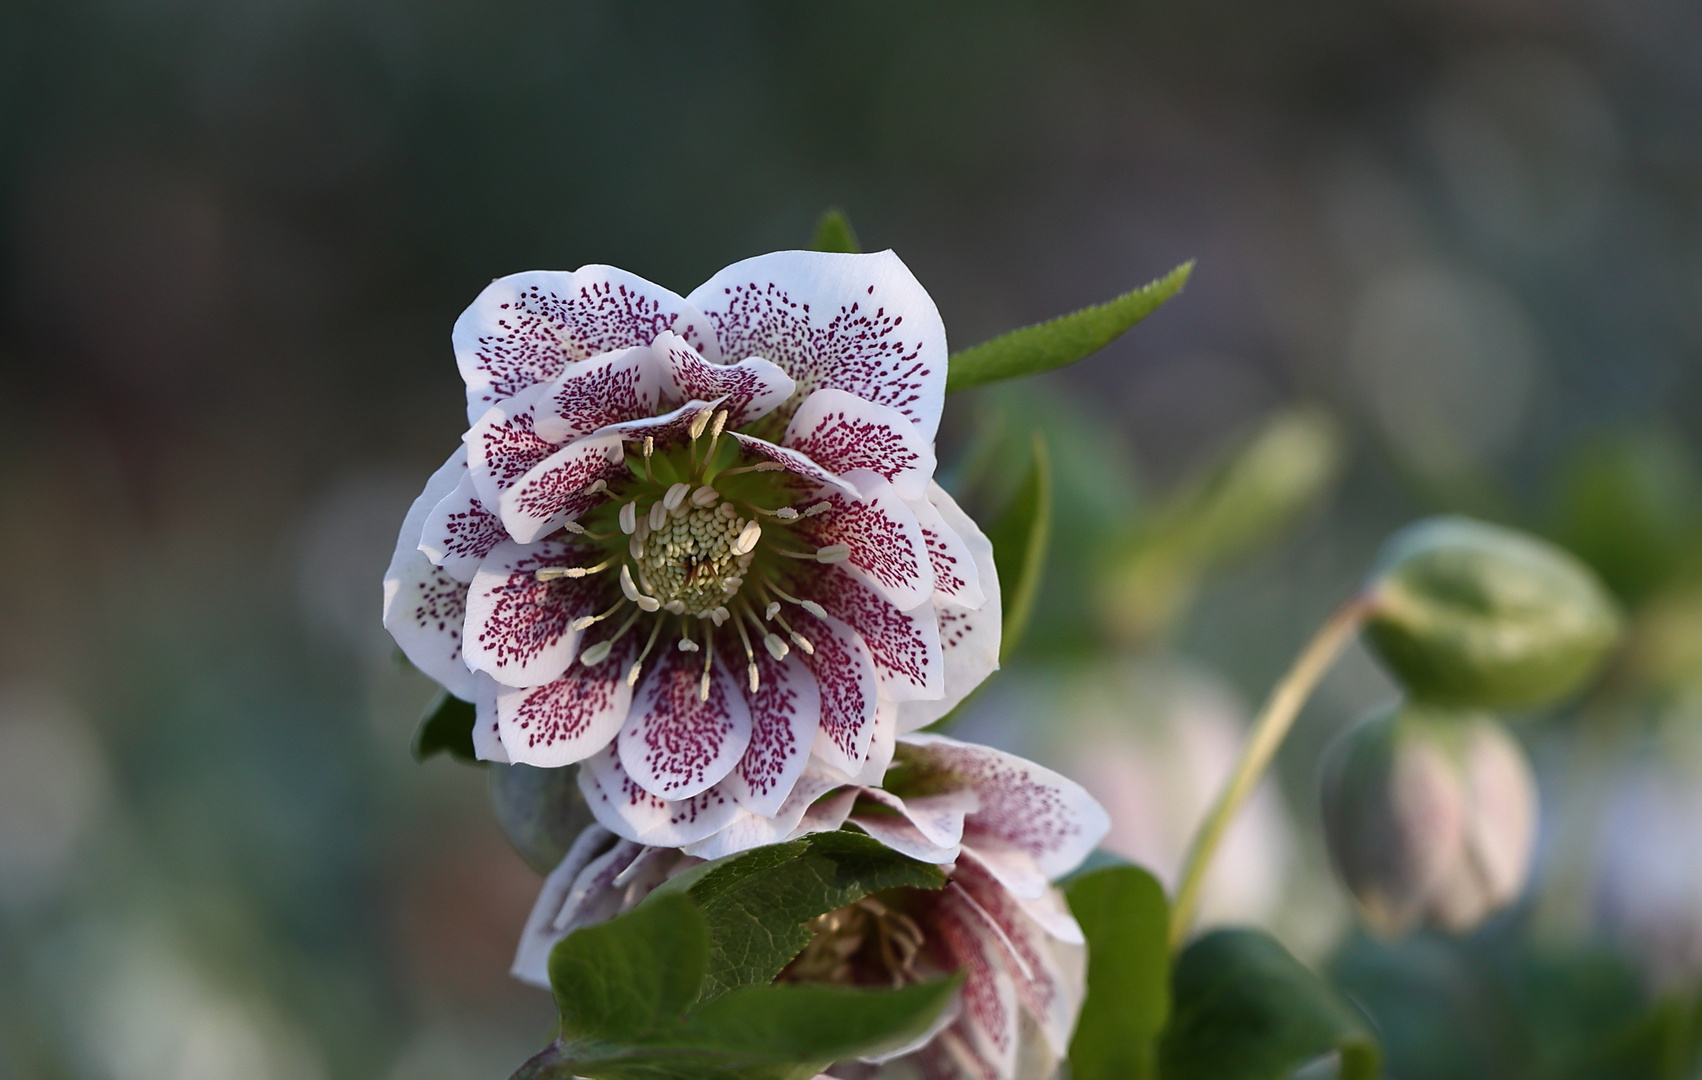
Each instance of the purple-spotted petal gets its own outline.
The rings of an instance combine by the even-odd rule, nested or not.
[[[887,846],[919,860],[941,864],[950,863],[958,857],[966,815],[975,809],[977,802],[973,791],[963,790],[905,799],[878,788],[865,788],[848,820]]]
[[[537,465],[559,449],[557,445],[541,437],[535,430],[534,403],[545,387],[533,387],[488,409],[477,418],[463,437],[467,453],[467,464],[476,493],[487,508],[497,509],[502,494]]]
[[[991,545],[971,521],[968,526],[972,531],[967,537],[949,522],[931,497],[906,501],[918,519],[934,572],[935,589],[932,599],[937,606],[953,606],[974,610],[982,608],[986,598],[981,583],[976,548],[985,546],[987,559],[991,560]],[[968,520],[959,510],[958,517]]]
[[[821,466],[841,475],[863,469],[883,477],[906,500],[922,499],[936,466],[932,445],[902,413],[839,389],[821,388],[804,399],[789,424],[781,444],[802,453]]]
[[[862,638],[843,622],[830,616],[821,620],[802,611],[792,613],[794,629],[810,643],[810,649],[799,648],[800,658],[816,678],[820,696],[820,734],[814,745],[814,752],[825,764],[849,776],[857,776],[866,761],[877,722],[878,680],[875,665]]]
[[[726,826],[712,836],[682,848],[685,854],[706,859],[718,858],[815,832],[836,830],[843,824],[856,792],[846,788],[827,798],[822,797],[841,785],[840,775],[812,761],[797,779],[789,795],[772,816],[761,816],[741,807]],[[729,781],[723,781],[719,788],[725,788]]]
[[[740,811],[736,800],[716,786],[684,800],[672,801],[660,799],[640,786],[622,767],[617,749],[613,744],[581,763],[578,776],[580,788],[598,822],[611,831],[640,843],[661,847],[687,847],[716,833],[730,824]]]
[[[1015,983],[1006,955],[958,890],[947,888],[940,898],[937,927],[942,943],[965,976],[960,996],[962,1010],[959,1021],[941,1037],[959,1036],[970,1055],[978,1063],[986,1080],[998,1080],[1015,1076],[1021,1019]]]
[[[766,650],[758,649],[754,657],[759,673],[759,687],[753,694],[746,683],[743,689],[751,720],[751,739],[740,760],[723,783],[745,809],[765,818],[778,813],[806,764],[820,724],[821,700],[815,677],[794,652],[778,662]]]
[[[606,426],[653,415],[657,410],[663,378],[653,350],[642,345],[569,365],[561,375],[547,384],[534,405],[536,433],[554,444],[590,434]]]
[[[610,905],[597,903],[605,898],[615,878],[646,850],[640,845],[617,837],[595,823],[582,830],[563,859],[546,878],[526,922],[510,973],[522,982],[548,988],[548,956],[555,943],[569,930],[583,921],[579,916],[589,900],[592,908]]]
[[[974,861],[959,860],[953,880],[985,917],[1000,946],[1008,952],[1019,1000],[1036,1021],[1055,1054],[1065,1054],[1080,1009],[1082,981],[1072,969],[1070,952],[1081,948],[1056,939],[1030,916],[1024,904]],[[1046,900],[1056,904],[1056,891],[1048,889]]]
[[[493,281],[457,320],[452,336],[458,366],[467,385],[470,421],[477,419],[487,408],[530,387],[555,379],[571,363],[625,348],[649,345],[663,330],[677,332],[712,359],[720,356],[711,326],[695,308],[674,293],[627,272],[608,266],[590,265],[573,272],[535,271],[510,275]]]
[[[975,850],[996,871],[1006,852],[1015,851],[1030,857],[1043,880],[1059,878],[1081,862],[1110,828],[1108,814],[1083,787],[1058,773],[1008,753],[939,736],[919,733],[900,737],[900,745],[909,748],[905,781],[935,787],[951,783],[974,789],[981,806],[965,820],[964,846]]]
[[[941,602],[938,590],[935,595],[936,617],[943,661],[944,696],[935,700],[906,701],[899,705],[899,731],[904,732],[919,730],[946,715],[998,668],[1002,631],[1002,606],[999,582],[990,542],[937,484],[931,490],[931,499],[948,526],[952,527],[965,542],[973,558],[985,600],[979,609],[973,610]]]
[[[540,462],[501,494],[498,505],[505,528],[519,543],[529,543],[560,528],[567,521],[577,517],[601,502],[604,496],[596,487],[625,475],[621,438],[601,434],[583,438],[560,448]]]
[[[431,476],[404,518],[393,557],[383,582],[383,624],[413,665],[464,701],[474,699],[474,677],[463,660],[462,645],[466,608],[467,586],[431,562],[419,549],[422,530],[430,511],[453,490],[465,466],[459,455],[454,455]]]
[[[926,442],[932,442],[942,410],[948,356],[943,324],[931,298],[900,259],[890,251],[856,255],[785,250],[748,259],[725,268],[687,298],[710,318],[725,356],[760,356],[776,364],[798,382],[794,403],[820,388],[836,388],[893,408],[911,419]]]
[[[664,333],[657,338],[654,349],[672,398],[676,400],[720,400],[729,413],[726,427],[736,428],[767,414],[790,398],[796,388],[793,379],[775,365],[759,357],[751,356],[732,364],[710,363],[684,339],[674,334]]]
[[[850,552],[842,567],[900,610],[912,610],[929,602],[936,583],[928,550],[915,514],[891,486],[873,473],[858,471],[843,478],[857,485],[863,499],[854,501],[838,491],[824,489],[817,498],[828,503],[830,508],[800,523],[800,531],[819,547],[843,543]]]
[[[738,764],[750,741],[752,726],[750,711],[735,679],[719,661],[710,665],[707,698],[701,692],[704,663],[699,654],[665,648],[653,660],[615,743],[624,772],[646,791],[662,799],[673,801],[688,799],[719,783]]]
[[[524,546],[508,540],[485,558],[468,591],[465,654],[468,667],[489,673],[505,687],[540,687],[560,677],[574,659],[580,634],[570,627],[575,619],[593,613],[605,598],[602,593],[603,579],[598,576],[537,581],[536,572],[544,568],[585,565],[595,554],[593,550],[555,540]]]
[[[780,463],[789,473],[834,489],[843,497],[854,501],[860,499],[861,495],[854,484],[818,464],[804,454],[750,435],[734,432],[733,436],[745,452],[759,458]]]
[[[436,505],[426,519],[419,542],[419,548],[431,562],[439,566],[456,580],[470,582],[485,556],[508,537],[499,517],[487,509],[475,491],[470,472],[465,469],[465,445],[456,452],[463,464],[460,480],[456,487]]]
[[[474,694],[475,716],[472,737],[475,759],[508,765],[511,761],[500,735],[497,705],[498,685],[487,673],[479,672],[475,674]]]
[[[849,575],[830,571],[798,584],[800,597],[816,601],[832,616],[852,627],[866,643],[880,681],[880,696],[899,703],[939,698],[944,692],[944,672],[936,609],[928,602],[910,611],[902,611]]]
[[[541,686],[524,689],[504,688],[494,700],[503,740],[512,761],[538,767],[557,767],[577,762],[604,748],[616,735],[628,714],[633,694],[626,677],[639,645],[630,635],[619,640],[606,659],[591,667],[572,662],[560,677]]]

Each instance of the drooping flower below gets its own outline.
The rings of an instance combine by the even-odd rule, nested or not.
[[[849,825],[910,856],[950,868],[950,881],[942,891],[891,889],[815,919],[816,937],[782,976],[786,979],[891,986],[962,971],[965,979],[957,1005],[926,1038],[880,1062],[844,1062],[831,1072],[840,1077],[917,1075],[935,1080],[1000,1080],[1049,1076],[1065,1053],[1084,991],[1083,936],[1051,881],[1075,868],[1110,827],[1106,813],[1077,783],[1014,755],[937,736],[900,736],[882,787],[844,783],[815,791],[806,814],[773,841]],[[660,882],[700,861],[679,849],[641,845],[592,825],[546,881],[521,940],[512,972],[523,981],[548,986],[547,961],[552,944],[571,931],[631,909]],[[747,832],[744,841],[768,842]]]
[[[493,282],[457,322],[453,338],[473,426],[409,511],[385,585],[385,623],[414,664],[479,709],[474,744],[481,757],[548,767],[589,760],[581,781],[599,790],[605,825],[635,842],[672,846],[696,843],[746,819],[782,814],[808,764],[837,781],[882,773],[895,736],[941,717],[997,666],[1000,597],[989,542],[931,477],[948,353],[935,305],[897,256],[781,252],[733,264],[685,298],[609,266],[513,275]]]

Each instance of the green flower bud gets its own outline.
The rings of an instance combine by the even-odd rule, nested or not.
[[[1516,899],[1528,876],[1537,819],[1537,792],[1525,753],[1503,724],[1487,714],[1409,705],[1360,723],[1339,737],[1326,753],[1322,787],[1323,825],[1332,861],[1373,931],[1395,937],[1424,922],[1462,933]]]
[[[1454,705],[1500,708],[1530,707],[1550,702],[1570,692],[1590,677],[1620,634],[1622,621],[1616,604],[1585,564],[1551,544],[1519,532],[1457,516],[1424,520],[1399,532],[1386,544],[1367,585],[1372,605],[1366,628],[1373,647],[1416,698]]]
[[[536,872],[547,874],[559,864],[576,837],[594,819],[579,790],[574,768],[541,768],[520,764],[490,763],[488,788],[494,814],[514,848]]]

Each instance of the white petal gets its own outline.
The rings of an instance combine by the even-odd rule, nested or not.
[[[468,591],[465,654],[468,667],[490,673],[502,686],[537,687],[558,679],[575,657],[580,633],[570,626],[575,619],[593,613],[604,600],[604,580],[597,576],[537,581],[536,570],[548,567],[586,565],[597,554],[591,549],[554,540],[524,546],[508,540],[485,558]]]
[[[499,517],[488,509],[476,493],[470,472],[464,466],[457,486],[434,507],[425,521],[418,546],[428,559],[457,580],[470,582],[483,558],[508,536]],[[463,445],[458,452],[464,462],[467,448]]]
[[[929,498],[948,526],[957,532],[973,556],[985,600],[979,609],[971,610],[953,605],[942,605],[936,591],[935,603],[938,631],[943,658],[944,694],[940,699],[902,702],[899,708],[899,731],[913,732],[945,716],[999,667],[999,653],[1002,636],[1002,596],[990,542],[942,488],[932,484]]]
[[[935,576],[935,590],[932,599],[937,606],[952,606],[974,610],[982,608],[987,597],[982,588],[976,549],[969,540],[953,526],[930,498],[907,499],[907,504],[916,516],[924,537]],[[985,549],[985,557],[991,563],[991,545],[970,520],[973,538]],[[962,522],[969,520],[958,511]]]
[[[701,695],[702,661],[698,655],[667,648],[654,657],[615,744],[624,771],[646,791],[659,798],[674,801],[690,799],[720,782],[739,762],[751,738],[752,720],[739,685],[720,662],[712,663],[707,698]]]
[[[686,847],[713,835],[728,826],[740,812],[737,802],[717,786],[685,800],[671,801],[660,799],[641,788],[622,768],[616,748],[612,744],[580,764],[578,783],[596,820],[611,831],[639,843],[660,847]]]
[[[679,333],[713,360],[720,356],[711,326],[694,308],[671,291],[614,267],[589,265],[574,271],[530,271],[493,280],[456,322],[452,336],[457,362],[467,386],[470,422],[477,419],[489,406],[560,375],[568,364],[625,348],[648,345],[664,330]]]
[[[518,980],[543,988],[549,988],[548,958],[553,945],[566,933],[555,928],[577,880],[594,861],[610,861],[611,854],[618,856],[616,836],[594,824],[582,830],[561,862],[546,878],[526,922],[510,973]],[[627,843],[628,861],[638,853],[640,846]]]
[[[663,376],[651,347],[641,345],[569,365],[561,375],[547,384],[534,405],[536,434],[555,444],[583,436],[606,426],[652,415],[657,411]]]
[[[842,477],[856,486],[863,497],[858,501],[826,488],[816,498],[829,504],[829,509],[799,523],[798,532],[820,547],[843,543],[850,551],[841,567],[900,610],[911,611],[929,602],[936,587],[931,559],[916,515],[886,480],[871,472],[857,471]]]
[[[878,676],[867,645],[855,631],[836,618],[819,619],[802,611],[792,613],[793,627],[812,643],[809,652],[799,648],[802,660],[816,678],[820,696],[820,732],[812,748],[817,757],[850,778],[862,771],[876,729],[879,694]]]
[[[848,574],[828,566],[826,572],[798,580],[794,586],[802,598],[818,602],[826,612],[852,628],[866,644],[879,679],[881,697],[898,703],[939,698],[945,691],[944,666],[936,609],[928,601],[909,611],[901,610]]]
[[[808,760],[820,726],[821,700],[816,678],[794,651],[778,662],[766,650],[758,649],[754,657],[759,673],[759,688],[752,694],[747,683],[742,687],[751,719],[751,739],[740,760],[723,782],[743,808],[767,818],[779,812]]]
[[[966,819],[964,843],[990,864],[1010,866],[1009,852],[1019,852],[1031,859],[1041,881],[1058,878],[1078,866],[1110,828],[1107,812],[1082,786],[1057,773],[1012,754],[935,735],[917,733],[900,737],[899,745],[908,748],[906,779],[926,776],[931,790],[956,782],[974,789],[980,800],[980,807]]]
[[[469,470],[475,490],[487,509],[498,509],[501,494],[536,465],[554,453],[560,447],[536,434],[533,405],[546,387],[539,384],[492,406],[475,419],[463,437]]]
[[[781,444],[807,455],[815,462],[841,475],[857,470],[871,471],[889,482],[907,501],[923,498],[936,467],[932,445],[906,416],[889,406],[876,404],[840,389],[820,388],[803,400],[788,427]]]
[[[838,774],[821,766],[816,762],[809,762],[783,804],[773,816],[765,817],[742,808],[724,828],[707,838],[684,848],[686,854],[706,859],[718,858],[819,831],[832,831],[844,823],[844,813],[833,819],[834,807],[817,804],[824,794],[842,785]],[[848,812],[855,792],[848,789],[844,792],[844,811]]]
[[[529,543],[560,528],[565,523],[599,504],[605,496],[594,489],[600,480],[605,484],[626,474],[621,464],[623,451],[620,437],[599,433],[567,444],[543,459],[501,493],[498,505],[505,528],[519,543]]]
[[[737,432],[731,432],[745,452],[757,457],[784,465],[787,472],[836,489],[843,496],[853,501],[860,500],[862,496],[854,484],[815,462],[806,455],[756,437]]]
[[[947,1034],[960,1034],[969,1051],[987,1067],[989,1077],[1012,1077],[1016,1066],[1021,1021],[1014,976],[1004,952],[986,929],[984,924],[955,891],[948,889],[940,900],[937,922],[939,933],[966,976],[960,996],[962,1011],[960,1021]]]
[[[716,364],[708,361],[684,339],[664,332],[653,344],[660,368],[664,371],[671,397],[675,400],[718,400],[730,413],[725,427],[736,428],[763,416],[789,399],[796,388],[793,379],[775,365],[759,357],[748,357],[735,364]]]
[[[502,688],[495,701],[503,741],[513,761],[539,767],[559,767],[579,761],[609,745],[628,715],[633,694],[626,677],[639,645],[631,634],[619,640],[606,659],[593,667],[571,662],[560,677],[539,687],[522,689]]]
[[[687,300],[708,316],[727,356],[763,356],[796,379],[800,398],[821,387],[841,389],[878,404],[891,406],[911,419],[925,440],[932,443],[943,405],[948,353],[943,325],[933,301],[903,262],[892,251],[855,255],[785,250],[733,263],[694,291]]]
[[[462,658],[462,638],[465,621],[467,586],[434,564],[418,549],[423,527],[432,509],[455,488],[465,468],[465,459],[457,453],[433,474],[403,520],[394,554],[383,581],[383,624],[413,665],[464,701],[474,699],[474,677]]]
[[[506,764],[511,762],[500,735],[497,706],[498,684],[487,674],[478,671],[475,675],[475,720],[472,735],[475,756],[478,760]]]

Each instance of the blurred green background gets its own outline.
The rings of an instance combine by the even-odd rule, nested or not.
[[[1680,0],[1482,0],[651,4],[373,0],[0,0],[0,634],[0,1077],[171,1080],[503,1077],[547,1038],[549,1000],[506,979],[507,960],[538,882],[492,824],[479,769],[409,759],[407,740],[432,687],[398,660],[378,621],[379,583],[404,509],[464,426],[448,328],[488,279],[522,269],[611,262],[684,292],[730,260],[804,242],[824,205],[845,206],[868,248],[894,247],[934,295],[956,347],[1117,293],[1197,256],[1187,292],[1096,358],[1028,383],[953,398],[941,442],[951,481],[984,512],[995,508],[1035,425],[1048,431],[1059,489],[1053,567],[1022,658],[983,695],[963,730],[1078,771],[1114,810],[1113,847],[1169,873],[1249,710],[1395,526],[1444,508],[1544,531],[1592,561],[1637,613],[1639,631],[1606,692],[1521,728],[1537,755],[1546,805],[1541,895],[1490,928],[1475,960],[1439,938],[1391,949],[1360,940],[1319,855],[1312,781],[1321,743],[1392,692],[1367,654],[1350,654],[1307,710],[1270,789],[1227,848],[1207,916],[1267,923],[1305,959],[1334,966],[1388,1034],[1396,1076],[1515,1076],[1563,1052],[1505,1017],[1577,1033],[1576,1016],[1630,1015],[1702,965],[1702,763],[1694,466],[1702,409],[1702,8]],[[1551,968],[1507,974],[1533,948]]]

